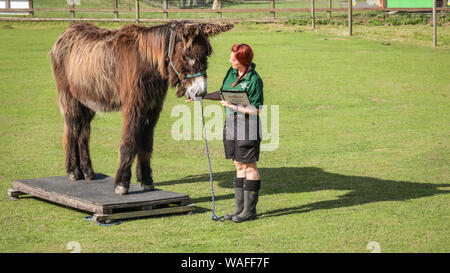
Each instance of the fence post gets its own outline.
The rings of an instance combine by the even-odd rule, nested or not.
[[[6,9],[10,9],[11,8],[10,4],[10,0],[5,0],[5,7]]]
[[[114,16],[115,19],[118,19],[119,18],[118,11],[118,0],[113,0]]]
[[[332,19],[332,11],[330,10],[327,12],[328,14],[328,19],[331,23]],[[329,8],[330,9],[332,8],[332,0],[329,0],[328,6]]]
[[[312,23],[312,27],[311,27],[313,31],[315,28],[315,1],[313,0],[311,0],[311,15]]]
[[[387,0],[382,0],[382,4],[384,9],[387,9]],[[388,16],[388,12],[386,11],[383,12],[384,16],[384,17],[385,22]]]
[[[218,9],[221,10],[222,8],[222,0],[218,0]],[[218,12],[217,17],[218,19],[222,19],[222,12]]]
[[[448,6],[448,0],[443,0],[443,8],[447,8]],[[445,10],[444,9],[443,13],[446,18],[447,15],[447,11]]]
[[[33,9],[33,0],[28,0],[29,8],[32,9]],[[30,11],[29,13],[29,17],[33,18],[34,16],[34,11]]]
[[[136,23],[139,23],[139,14],[140,16],[139,12],[140,14],[139,9],[139,0],[136,0]]]
[[[70,12],[71,18],[75,18],[75,12],[74,10],[75,6],[75,2],[74,0],[70,0]]]
[[[437,0],[433,0],[433,46],[436,47],[437,45],[437,29],[436,14],[436,10]]]
[[[348,0],[348,32],[349,36],[352,36],[352,0]]]
[[[164,9],[163,14],[163,19],[168,19],[168,12],[166,11],[168,8],[168,0],[163,0],[163,11]]]
[[[271,9],[274,9],[275,7],[275,0],[270,0],[271,4]],[[271,11],[271,19],[274,20],[275,18],[275,11]]]

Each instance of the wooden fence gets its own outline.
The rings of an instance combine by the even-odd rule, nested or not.
[[[447,5],[449,0],[443,0],[443,7],[436,7],[437,0],[433,0],[433,8],[387,8],[387,0],[382,0],[382,7],[358,8],[354,8],[352,4],[352,0],[348,0],[347,8],[338,8],[332,7],[332,0],[328,0],[328,8],[315,8],[315,0],[311,0],[311,8],[276,8],[276,0],[270,0],[266,1],[270,4],[270,8],[247,9],[222,9],[222,0],[218,0],[218,5],[216,9],[200,9],[168,8],[168,0],[163,0],[162,8],[140,8],[140,0],[135,0],[135,8],[118,8],[118,0],[112,0],[112,8],[77,8],[73,0],[72,5],[66,8],[33,8],[33,0],[28,0],[29,5],[29,9],[16,9],[10,8],[10,0],[6,0],[6,4],[5,8],[0,8],[0,12],[5,13],[12,12],[10,13],[24,12],[30,15],[27,17],[0,17],[0,21],[114,21],[118,22],[122,21],[147,22],[160,22],[169,21],[169,13],[213,13],[217,14],[216,18],[188,19],[194,21],[247,21],[270,22],[277,22],[276,13],[283,12],[294,12],[311,13],[312,29],[315,29],[316,13],[327,13],[330,20],[333,12],[348,12],[348,29],[349,35],[352,35],[353,15],[355,11],[360,12],[377,11],[386,14],[390,12],[433,12],[433,24],[434,28],[433,39],[433,44],[436,45],[437,36],[436,29],[436,12],[442,12],[446,15],[450,10]],[[270,14],[270,19],[228,19],[222,18],[222,13],[265,13]],[[114,18],[76,18],[76,12],[109,13],[114,14]],[[43,18],[35,17],[35,12],[66,12],[71,15],[67,18]],[[161,19],[153,19],[141,18],[141,13],[161,13]],[[135,18],[120,18],[119,13],[135,13]]]

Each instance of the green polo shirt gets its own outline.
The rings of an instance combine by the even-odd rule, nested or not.
[[[246,75],[237,83],[235,87],[232,87],[232,84],[238,79],[239,75],[237,70],[230,67],[224,79],[221,90],[236,91],[246,91],[251,105],[258,109],[263,105],[263,81],[255,70],[256,65],[253,62],[250,69]],[[233,110],[225,107],[226,114],[233,114],[236,112]]]

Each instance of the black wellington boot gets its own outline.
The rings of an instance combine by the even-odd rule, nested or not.
[[[224,215],[224,219],[227,220],[231,220],[233,216],[237,215],[238,214],[243,211],[244,205],[244,187],[243,189],[244,183],[244,179],[246,178],[235,178],[234,182],[235,200],[236,207],[234,211],[232,213]]]
[[[259,193],[260,185],[260,180],[244,180],[244,207],[243,211],[239,214],[232,217],[232,221],[239,223],[246,221],[251,220],[257,219],[256,205],[257,205]]]

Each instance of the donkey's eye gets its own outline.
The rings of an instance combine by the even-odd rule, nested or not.
[[[195,63],[195,59],[185,56],[184,55],[184,60],[191,66],[193,66]]]

